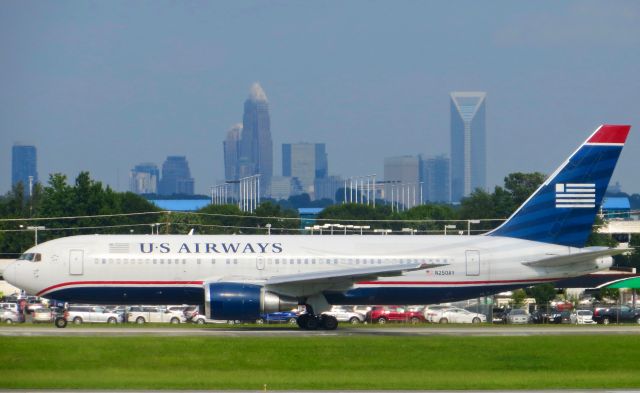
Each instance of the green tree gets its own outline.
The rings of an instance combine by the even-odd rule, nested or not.
[[[517,173],[512,173],[506,176],[504,180],[504,186],[506,190],[511,196],[514,209],[523,204],[544,181],[547,176],[539,172],[527,173],[515,172]]]
[[[556,297],[556,292],[555,288],[553,284],[547,283],[543,283],[525,289],[526,294],[530,297],[535,298],[537,306],[543,306],[548,304],[552,300]]]
[[[527,296],[524,290],[522,289],[517,289],[512,292],[512,304],[514,308],[521,308],[524,304],[524,302]]]

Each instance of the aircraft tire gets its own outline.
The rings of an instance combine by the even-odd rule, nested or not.
[[[320,324],[319,318],[315,317],[317,316],[310,315],[309,316],[306,323],[306,330],[317,330]]]
[[[57,317],[54,322],[55,326],[58,328],[65,328],[67,325],[67,320],[63,317]]]
[[[338,325],[338,322],[336,318],[332,316],[328,315],[323,315],[321,318],[320,323],[323,328],[327,330],[333,330],[337,329]]]

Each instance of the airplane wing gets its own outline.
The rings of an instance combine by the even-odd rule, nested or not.
[[[523,265],[534,267],[556,267],[584,263],[597,258],[616,255],[631,251],[629,248],[618,248],[596,247],[585,248],[586,251],[568,255],[554,256],[529,262],[522,262]]]
[[[405,272],[428,269],[447,265],[449,264],[408,263],[406,264],[401,264],[343,269],[339,269],[306,273],[286,275],[273,277],[266,280],[266,286],[276,286],[284,284],[321,284],[325,283],[329,284],[338,281],[348,281],[355,282],[364,280],[375,279],[379,277],[398,276]]]

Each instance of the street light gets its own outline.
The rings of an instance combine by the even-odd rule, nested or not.
[[[470,235],[470,228],[471,224],[479,224],[480,222],[480,220],[468,220],[467,223],[467,235]]]
[[[38,245],[38,230],[44,230],[47,228],[44,226],[27,226],[26,230],[30,230],[34,231],[34,237],[35,245]]]
[[[417,231],[417,229],[411,228],[402,228],[402,232],[406,232],[412,234],[410,235],[414,235]]]
[[[447,229],[456,229],[456,225],[445,225],[444,228],[444,235],[447,235]]]
[[[370,229],[370,227],[369,225],[359,226],[355,225],[354,224],[353,229],[360,229],[360,235],[363,235],[363,229]]]

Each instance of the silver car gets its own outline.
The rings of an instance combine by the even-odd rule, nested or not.
[[[350,308],[342,306],[333,306],[330,311],[323,312],[322,314],[334,316],[339,322],[348,322],[352,324],[356,324],[363,323],[366,319],[365,315],[358,312],[353,312]]]
[[[10,309],[0,309],[0,322],[8,324],[18,323],[24,321],[22,314],[17,312]]]
[[[520,309],[512,309],[508,314],[506,318],[506,323],[513,324],[525,324],[529,323],[530,319],[530,315],[528,314],[526,310]]]
[[[100,306],[82,305],[70,305],[65,313],[66,320],[75,324],[90,323],[108,323],[113,324],[118,323],[122,323],[123,321],[122,315],[108,310],[105,308]]]

